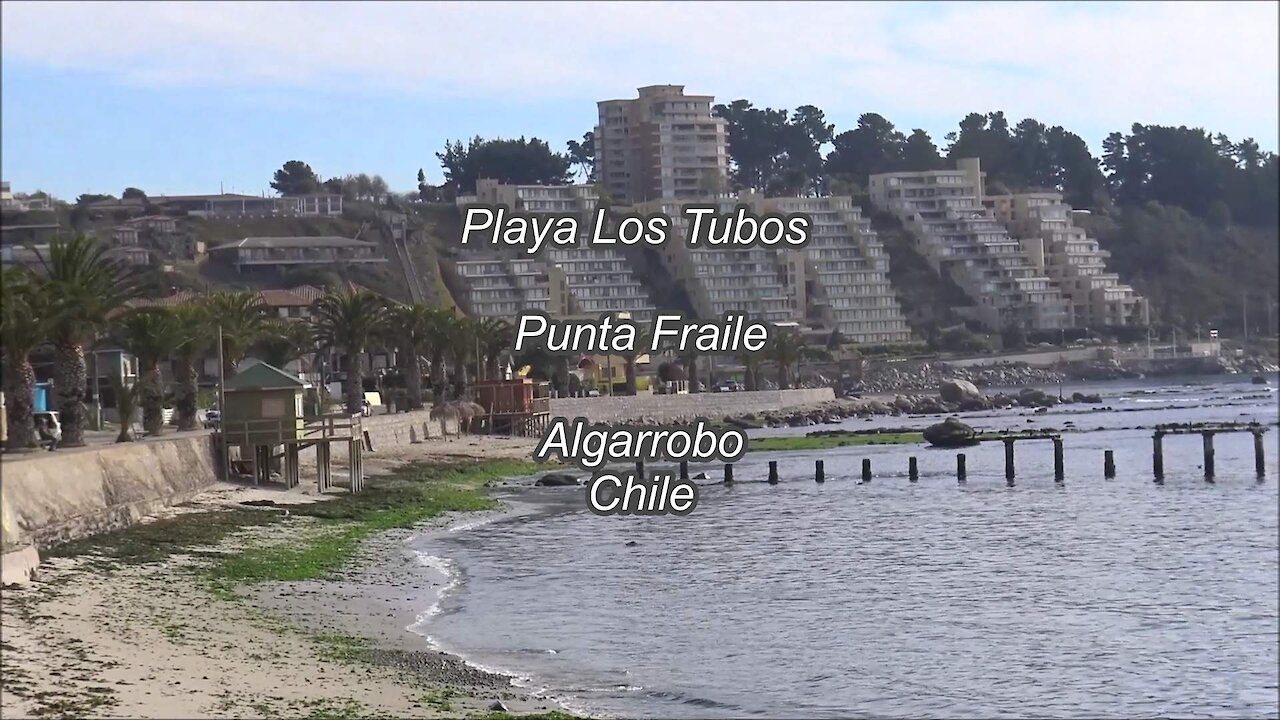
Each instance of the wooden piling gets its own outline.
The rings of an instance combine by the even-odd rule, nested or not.
[[[411,444],[417,444],[419,441],[417,435],[415,426],[411,424],[409,428],[409,435]]]
[[[871,482],[872,476],[871,460],[865,457],[862,461],[862,482],[867,483]]]
[[[1004,446],[1005,464],[1005,475],[1007,480],[1012,480],[1015,476],[1015,463],[1014,440],[1010,438],[1003,439]]]
[[[777,467],[777,461],[768,461],[768,484],[778,484],[779,481]]]
[[[1116,473],[1114,455],[1114,451],[1109,449],[1104,451],[1104,477],[1109,479],[1114,478]]]
[[[908,468],[909,480],[912,482],[916,482],[919,476],[917,459],[914,455],[908,458]]]
[[[1257,476],[1260,480],[1265,478],[1266,469],[1265,462],[1263,438],[1263,433],[1258,430],[1252,431],[1254,448],[1255,462],[1255,468]]]
[[[1163,470],[1163,453],[1162,448],[1163,434],[1158,432],[1153,435],[1153,453],[1152,458],[1153,470],[1153,474],[1156,480],[1163,480],[1164,475]]]
[[[824,483],[825,479],[824,460],[819,459],[815,461],[815,482],[820,483]]]
[[[966,479],[966,457],[964,453],[959,453],[956,458],[957,464],[957,478],[959,482],[964,482]]]
[[[1061,483],[1064,479],[1064,451],[1062,438],[1053,438],[1054,466],[1054,473],[1055,481]]]
[[[638,480],[646,480],[645,470],[645,466],[643,461],[636,461],[636,476]]]
[[[1214,477],[1214,461],[1213,432],[1202,433],[1203,442],[1204,464],[1204,471],[1206,479],[1210,479]]]
[[[682,460],[679,464],[679,478],[682,480],[688,480],[689,478],[688,461],[684,461]]]
[[[724,484],[731,484],[734,482],[733,471],[733,464],[726,464],[724,467]]]

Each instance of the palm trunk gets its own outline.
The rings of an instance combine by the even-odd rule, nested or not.
[[[624,368],[626,393],[631,396],[637,395],[638,391],[636,373],[636,358],[633,356],[628,356],[624,358]]]
[[[84,439],[86,410],[84,404],[87,370],[83,345],[75,341],[63,341],[58,343],[55,352],[54,382],[56,400],[63,432],[62,447],[77,447],[85,445]]]
[[[175,403],[178,416],[178,431],[184,431],[194,430],[196,426],[197,403],[198,389],[193,357],[187,356],[178,357],[176,365],[177,385],[175,395]]]
[[[789,365],[780,361],[778,364],[778,383],[781,390],[789,389]]]
[[[407,398],[409,409],[414,410],[423,408],[422,389],[422,374],[421,363],[418,355],[415,351],[410,354],[405,380],[406,382]]]
[[[690,393],[700,393],[698,381],[698,360],[697,356],[690,356],[687,371],[687,379]]]
[[[5,395],[8,436],[5,447],[11,451],[20,451],[36,447],[35,432],[33,418],[33,403],[36,380],[34,371],[27,356],[16,362],[11,361],[6,354],[5,361],[7,365],[5,375],[6,380]]]
[[[359,353],[348,353],[348,367],[346,393],[346,406],[349,414],[361,414],[363,407],[363,371]]]
[[[433,405],[437,405],[444,401],[444,393],[446,381],[444,363],[444,353],[438,349],[432,352],[431,363],[431,381],[433,393]]]
[[[157,361],[148,361],[140,376],[143,411],[143,426],[146,433],[150,436],[157,436],[163,433],[163,392],[159,367]]]

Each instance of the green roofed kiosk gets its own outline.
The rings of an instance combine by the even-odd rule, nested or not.
[[[251,470],[255,485],[269,482],[272,462],[282,457],[282,474],[287,489],[300,483],[299,451],[312,446],[316,448],[317,486],[321,493],[332,487],[331,451],[334,443],[346,444],[349,458],[350,492],[358,492],[363,486],[362,452],[364,439],[360,415],[333,414],[307,417],[304,413],[304,393],[311,385],[298,377],[266,363],[256,363],[242,370],[225,382],[221,426],[222,437],[228,448],[238,447],[241,458],[252,457]]]

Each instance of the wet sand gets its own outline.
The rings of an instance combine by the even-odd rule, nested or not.
[[[194,570],[205,560],[197,554],[172,556],[153,564],[103,564],[85,556],[53,558],[41,566],[34,584],[5,588],[0,606],[1,673],[0,708],[4,717],[350,717],[375,715],[453,718],[488,709],[497,700],[514,713],[556,710],[553,703],[512,685],[510,677],[480,671],[454,656],[432,650],[424,638],[408,630],[421,612],[425,588],[445,582],[442,576],[418,565],[403,546],[409,530],[387,532],[366,542],[346,570],[333,580],[255,585],[242,591],[240,601],[217,598]],[[533,439],[480,437],[388,448],[365,462],[372,474],[410,460],[529,458]],[[184,506],[167,509],[165,517],[270,499],[276,506],[321,501],[307,485],[288,491],[219,484]],[[269,536],[273,543],[303,538],[312,524],[292,522],[241,531],[208,552],[226,552]],[[428,523],[439,527],[456,518],[455,514]]]

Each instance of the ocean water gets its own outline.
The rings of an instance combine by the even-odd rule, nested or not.
[[[580,490],[544,490],[520,496],[547,502],[536,511],[413,543],[416,552],[454,574],[443,597],[423,597],[424,619],[414,630],[482,666],[512,673],[573,709],[602,716],[684,718],[776,717],[1276,717],[1280,637],[1277,460],[1280,444],[1275,427],[1266,436],[1267,478],[1257,481],[1249,433],[1217,435],[1215,481],[1204,481],[1199,436],[1166,438],[1164,484],[1151,478],[1151,431],[1134,426],[1202,420],[1277,420],[1275,386],[1255,386],[1245,382],[1095,384],[1110,412],[1072,405],[1043,415],[1003,412],[970,414],[971,425],[996,428],[1076,426],[1096,432],[1066,434],[1066,481],[1053,483],[1051,443],[1018,443],[1017,480],[1006,484],[1000,443],[967,448],[968,482],[955,481],[955,451],[889,446],[749,455],[735,467],[736,486],[704,487],[696,512],[687,517],[598,517],[585,510]],[[1104,449],[1116,450],[1117,478],[1102,478]],[[779,460],[780,485],[764,484],[769,459]],[[907,456],[919,457],[920,482],[906,480]],[[813,483],[813,460],[824,458],[827,483]],[[872,483],[858,483],[862,458],[872,458]],[[931,423],[889,417],[875,422],[895,426]]]

